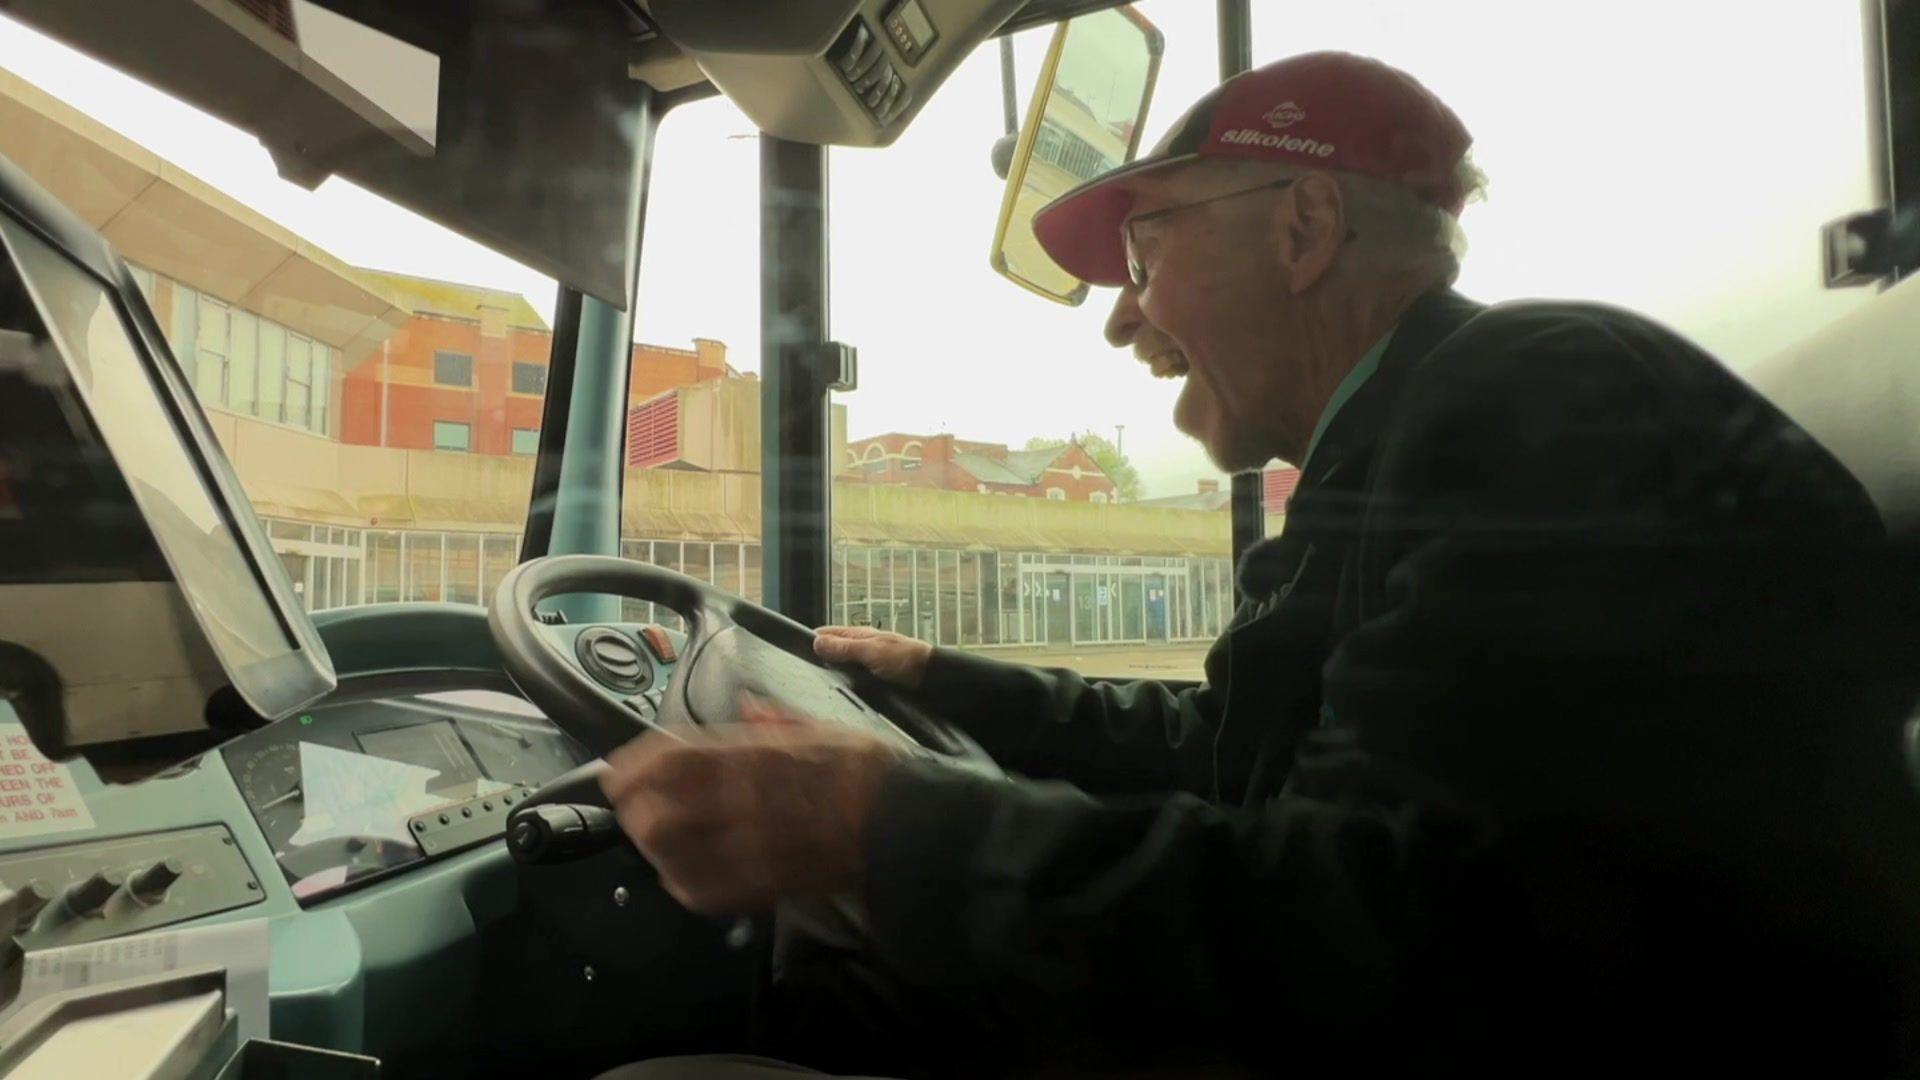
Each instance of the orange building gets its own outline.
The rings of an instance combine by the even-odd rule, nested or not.
[[[552,335],[544,318],[519,294],[361,269],[358,274],[393,296],[412,317],[344,374],[338,436],[345,443],[498,455],[535,453],[538,443]],[[694,350],[635,344],[629,382],[630,405],[669,390],[731,375],[723,342],[696,338]]]
[[[1003,444],[962,440],[947,434],[931,436],[891,433],[848,443],[843,479],[876,484],[933,488],[943,490],[1101,503],[1113,501],[1116,487],[1110,477],[1076,440],[1049,450],[1013,451]]]

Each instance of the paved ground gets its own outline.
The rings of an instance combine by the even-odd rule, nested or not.
[[[1203,658],[1210,643],[1186,643],[1177,645],[1155,646],[1130,645],[1067,647],[997,647],[972,650],[993,657],[1040,666],[1064,666],[1091,675],[1197,679],[1201,677]]]

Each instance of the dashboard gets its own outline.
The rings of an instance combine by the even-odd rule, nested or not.
[[[401,683],[382,697],[324,704],[234,739],[216,751],[300,907],[500,838],[510,812],[538,788],[592,758],[585,749],[521,696],[488,689],[446,689],[401,675]],[[343,673],[365,675],[452,667],[482,670],[492,667],[484,615],[479,610],[452,612],[419,605],[382,609],[343,609],[320,628]],[[543,626],[553,648],[572,659],[586,675],[648,722],[677,666],[685,635],[658,625],[617,623]]]
[[[265,920],[271,937],[269,991],[274,1038],[380,1056],[402,1072],[437,1072],[450,1063],[519,1063],[544,1076],[563,1047],[582,1056],[580,1075],[591,1075],[634,1046],[657,1035],[737,1026],[754,953],[726,947],[723,928],[683,910],[660,889],[639,854],[626,844],[553,864],[520,864],[500,840],[507,814],[533,790],[590,759],[581,747],[510,687],[497,666],[483,609],[418,604],[339,609],[315,620],[343,678],[337,699],[278,721],[138,783],[107,784],[84,759],[63,767],[76,808],[83,803],[90,821],[45,834],[0,833],[0,886],[14,891],[26,950],[99,942],[155,930]],[[644,721],[670,686],[685,638],[659,626],[617,623],[544,626],[552,642]],[[511,972],[518,994],[483,992],[495,972]],[[19,728],[7,702],[0,698],[0,730]]]
[[[235,740],[219,751],[296,898],[303,906],[427,860],[498,837],[508,811],[535,788],[589,759],[587,753],[524,700],[488,690],[462,690],[320,707]]]

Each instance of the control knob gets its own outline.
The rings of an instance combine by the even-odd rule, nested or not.
[[[181,863],[176,859],[169,858],[155,863],[133,874],[128,883],[128,890],[133,899],[144,905],[151,905],[163,901],[170,886],[183,875],[184,871]]]
[[[43,880],[35,879],[29,881],[12,893],[14,924],[17,930],[22,931],[30,927],[37,916],[51,901],[55,894],[51,886]]]
[[[121,888],[125,876],[115,871],[102,870],[96,872],[85,880],[68,887],[64,893],[64,906],[67,912],[76,917],[100,917],[108,900]]]

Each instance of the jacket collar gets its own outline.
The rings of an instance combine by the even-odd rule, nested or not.
[[[1244,597],[1280,595],[1304,572],[1316,539],[1356,532],[1365,513],[1366,495],[1357,489],[1409,375],[1425,357],[1485,307],[1447,287],[1421,295],[1404,313],[1373,374],[1355,391],[1328,423],[1287,506],[1288,524],[1284,533],[1253,545],[1242,558],[1236,574]]]
[[[1446,287],[1422,295],[1411,304],[1395,328],[1375,372],[1361,385],[1328,424],[1301,478],[1300,491],[1317,487],[1354,460],[1369,458],[1408,375],[1426,355],[1486,307]]]

